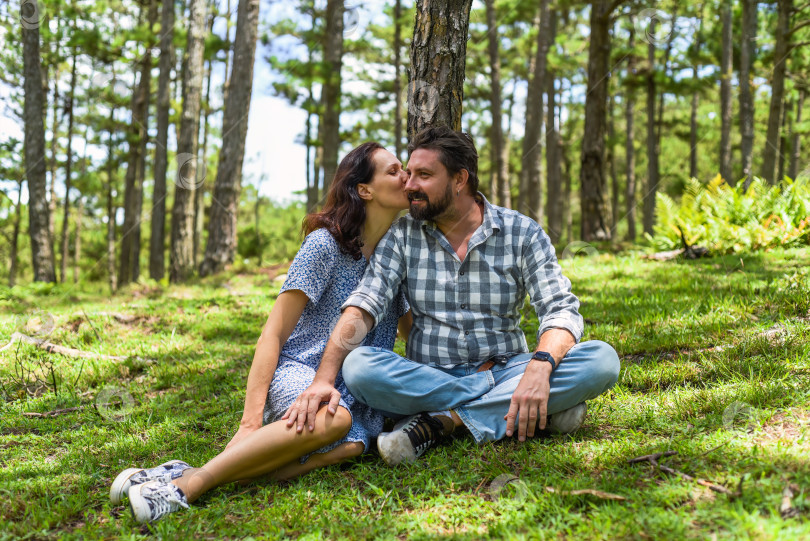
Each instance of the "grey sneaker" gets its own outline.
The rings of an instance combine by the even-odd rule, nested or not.
[[[111,486],[110,491],[110,499],[113,505],[120,505],[124,497],[128,492],[131,486],[155,480],[168,482],[181,476],[184,470],[189,469],[191,465],[179,460],[172,460],[150,469],[134,468],[130,468],[123,471],[116,477]]]
[[[580,428],[584,421],[587,410],[587,402],[582,402],[568,409],[554,414],[550,416],[550,422],[548,428],[550,432],[554,433],[565,434],[573,432]]]
[[[140,523],[154,522],[166,515],[180,509],[189,507],[187,499],[181,489],[169,482],[151,481],[132,486],[129,491],[129,500],[130,508],[136,521]]]
[[[413,462],[426,451],[437,443],[444,436],[444,425],[440,420],[426,413],[423,413],[403,419],[394,426],[392,432],[379,434],[377,441],[377,446],[381,456],[387,465],[395,466],[403,462]]]

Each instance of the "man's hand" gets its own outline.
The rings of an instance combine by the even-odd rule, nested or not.
[[[311,432],[314,430],[317,411],[322,403],[328,402],[328,412],[333,415],[336,413],[341,395],[332,384],[314,381],[295,401],[281,418],[287,420],[287,426],[290,427],[297,423],[296,432],[302,433],[305,422]]]
[[[246,437],[254,432],[260,428],[260,426],[255,426],[241,425],[233,437],[230,441],[226,446],[226,449],[230,448],[234,446],[241,441]]]
[[[525,441],[527,435],[533,438],[539,420],[539,430],[545,429],[547,414],[547,407],[550,388],[549,380],[552,369],[550,363],[530,361],[512,397],[510,407],[507,414],[504,418],[507,422],[506,436],[513,436],[515,424],[517,427],[519,441]]]

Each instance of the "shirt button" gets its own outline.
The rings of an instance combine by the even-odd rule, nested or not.
[[[460,271],[459,275],[460,274],[462,276],[465,274],[464,271]]]
[[[464,304],[461,304],[461,309],[466,309],[466,306],[468,305]]]
[[[469,335],[469,331],[465,331],[464,333],[465,335]]]

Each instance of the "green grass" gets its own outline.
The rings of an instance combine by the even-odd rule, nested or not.
[[[561,262],[583,304],[587,339],[602,339],[614,345],[623,361],[619,385],[592,403],[586,425],[574,435],[475,446],[468,437],[460,437],[434,450],[416,464],[390,470],[374,454],[283,484],[265,482],[215,489],[187,510],[146,528],[136,525],[125,507],[111,508],[108,497],[109,482],[123,468],[179,458],[200,466],[228,442],[240,419],[245,381],[255,342],[281,284],[262,274],[230,274],[183,287],[136,286],[111,298],[101,285],[37,286],[0,290],[0,338],[6,339],[25,318],[38,311],[54,314],[55,328],[47,340],[83,350],[130,357],[125,361],[68,359],[21,344],[0,352],[0,381],[4,384],[0,432],[0,538],[136,538],[154,535],[167,538],[280,537],[328,538],[483,537],[607,539],[716,538],[793,539],[810,537],[810,249],[792,250],[682,262],[647,262],[632,256],[600,255]],[[628,458],[671,449],[679,452],[663,464],[735,490],[742,479],[742,496],[733,499],[688,481],[627,463]],[[116,421],[116,411],[92,406],[110,388],[133,396],[133,410]],[[779,511],[783,488],[792,482],[802,489],[793,501],[799,516],[783,520]],[[621,495],[625,502],[559,492],[590,488]],[[22,415],[82,405],[84,409],[48,419]],[[520,479],[497,494],[490,484],[503,473]],[[138,316],[131,324],[120,323],[104,312]],[[21,378],[32,383],[35,373],[48,382],[21,387]],[[537,325],[529,316],[523,329],[532,337]],[[762,333],[780,325],[774,338]]]

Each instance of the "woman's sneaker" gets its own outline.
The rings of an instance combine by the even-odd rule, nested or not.
[[[130,468],[123,471],[116,477],[111,486],[110,491],[110,498],[113,505],[120,505],[124,497],[128,492],[131,486],[157,480],[159,481],[168,482],[181,476],[184,470],[189,469],[191,465],[179,460],[172,460],[150,469],[134,468]]]
[[[132,486],[129,491],[129,502],[132,513],[137,522],[142,523],[154,522],[166,515],[180,509],[189,507],[187,499],[182,490],[170,482],[150,481],[145,483]]]

